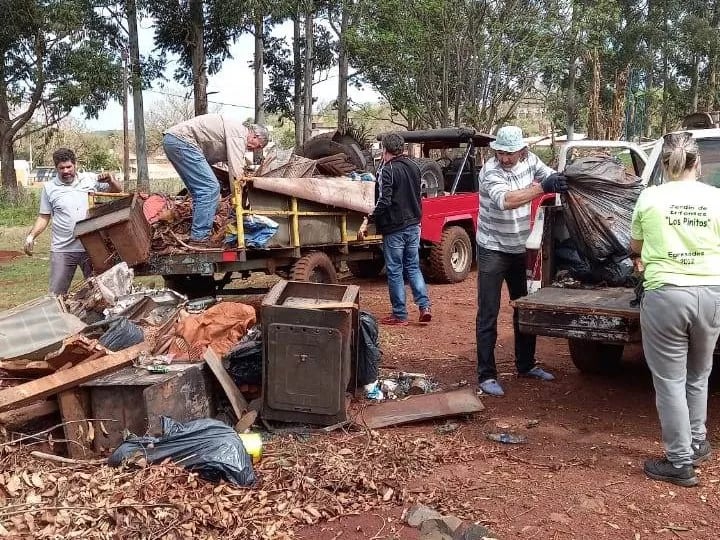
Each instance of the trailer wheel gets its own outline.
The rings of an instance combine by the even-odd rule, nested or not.
[[[473,258],[472,253],[472,244],[467,232],[460,226],[451,226],[444,230],[439,244],[434,244],[430,250],[430,273],[434,279],[442,283],[457,283],[465,280],[470,270]]]
[[[353,275],[354,276],[360,278],[373,278],[379,276],[384,266],[384,259],[380,258],[375,259],[359,260],[351,261],[347,261],[348,268]]]
[[[173,275],[167,275],[163,276],[165,287],[173,290],[188,297],[188,299],[194,299],[209,296],[214,296],[216,292],[216,284],[213,276],[208,276],[193,274],[175,274]]]
[[[624,346],[616,344],[609,344],[593,341],[578,339],[568,339],[571,358],[577,369],[583,373],[604,375],[611,374],[618,372],[621,366]]]
[[[415,161],[420,169],[421,179],[421,197],[432,198],[442,194],[444,185],[444,181],[443,172],[439,164],[434,159],[418,158]]]
[[[336,271],[332,262],[325,253],[318,251],[309,253],[298,260],[294,265],[291,272],[291,279],[297,281],[305,281],[319,283],[333,284],[338,283]]]

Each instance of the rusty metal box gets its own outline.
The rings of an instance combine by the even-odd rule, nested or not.
[[[87,218],[77,223],[73,234],[78,237],[88,253],[95,271],[103,272],[122,260],[131,266],[147,261],[150,253],[152,230],[143,213],[143,204],[137,193],[90,209]]]
[[[160,416],[167,416],[182,422],[215,416],[214,385],[202,363],[170,364],[168,373],[151,373],[141,367],[128,367],[83,384],[82,389],[89,394],[88,403],[92,417],[111,420],[104,423],[105,431],[96,430],[94,444],[95,450],[116,448],[122,441],[125,430],[140,436],[147,434],[157,435],[161,433]]]
[[[266,295],[262,305],[263,341],[263,417],[269,420],[327,425],[346,421],[346,393],[357,354],[359,287],[288,281],[281,281]]]

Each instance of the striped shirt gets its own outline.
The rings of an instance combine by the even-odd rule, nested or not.
[[[528,157],[510,170],[504,170],[495,157],[489,159],[479,174],[479,196],[480,200],[476,238],[477,245],[490,250],[516,254],[525,252],[525,245],[530,232],[530,223],[531,203],[526,204],[514,209],[505,209],[505,197],[507,193],[529,187],[536,181],[541,181],[556,171],[544,164],[535,154],[528,152]]]

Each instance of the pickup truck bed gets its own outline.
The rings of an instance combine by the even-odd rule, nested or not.
[[[639,308],[629,305],[636,295],[633,289],[619,288],[574,289],[555,287],[544,287],[536,292],[515,301],[514,306],[518,309],[520,329],[524,333],[564,338],[568,339],[571,357],[578,369],[585,372],[606,372],[618,368],[626,344],[639,343],[641,339]]]

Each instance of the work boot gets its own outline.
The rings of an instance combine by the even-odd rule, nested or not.
[[[692,465],[684,465],[680,467],[676,467],[669,461],[665,458],[661,459],[654,459],[645,461],[644,466],[644,471],[647,476],[655,480],[663,481],[684,487],[691,487],[698,484],[698,479]]]
[[[212,242],[210,238],[205,239],[201,240],[190,239],[185,242],[190,248],[203,249],[214,249],[220,247],[216,243]]]
[[[423,323],[427,323],[431,321],[432,317],[431,311],[429,307],[425,308],[421,308],[420,313],[419,322]]]
[[[482,393],[498,397],[504,396],[504,391],[502,387],[496,379],[488,379],[479,383],[479,388]]]
[[[555,378],[551,373],[547,372],[538,366],[536,366],[526,372],[520,373],[519,372],[519,376],[522,377],[532,378],[545,381],[551,381],[555,379]]]
[[[381,325],[396,326],[406,326],[409,324],[407,320],[398,318],[393,315],[384,318],[379,321]]]
[[[706,461],[710,458],[712,454],[712,450],[709,441],[705,440],[701,441],[693,441],[691,445],[692,451],[693,449],[692,462],[693,466],[698,466],[702,463]]]

